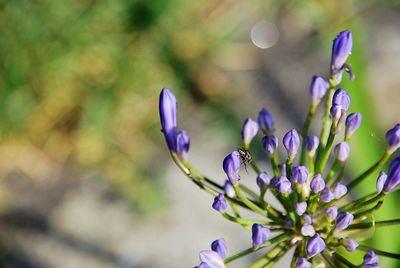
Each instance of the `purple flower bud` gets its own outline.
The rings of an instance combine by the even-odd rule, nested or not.
[[[199,264],[200,265],[195,268],[210,268],[210,266],[207,266],[209,265],[205,262],[202,262]]]
[[[182,161],[187,159],[187,155],[190,147],[190,138],[187,133],[185,130],[178,132],[177,137],[177,152],[179,157]]]
[[[339,89],[335,91],[332,101],[332,107],[335,106],[339,106],[346,111],[348,110],[350,103],[350,96],[346,91],[342,89]]]
[[[400,157],[396,157],[390,164],[387,178],[383,191],[386,193],[393,191],[397,186],[400,182]]]
[[[228,178],[232,185],[234,185],[239,182],[238,181],[239,178],[238,175],[240,168],[241,163],[240,160],[240,154],[236,151],[234,151],[226,157],[225,158],[223,162],[223,168]]]
[[[393,152],[397,150],[400,146],[400,124],[396,124],[393,128],[387,131],[386,135],[386,139],[388,146],[388,150],[391,152]]]
[[[322,191],[325,187],[325,182],[321,175],[320,174],[316,174],[312,180],[310,184],[311,190],[316,194]]]
[[[312,214],[310,213],[306,213],[303,215],[304,225],[311,225],[313,222]]]
[[[356,240],[352,239],[347,239],[344,241],[344,245],[346,249],[350,252],[354,252],[359,245],[359,244]]]
[[[227,245],[226,241],[222,238],[217,240],[216,240],[212,242],[211,247],[211,249],[219,254],[222,259],[224,259],[226,255],[227,249]]]
[[[335,220],[337,216],[338,212],[338,208],[335,206],[330,206],[332,207],[328,207],[325,211],[328,219],[331,221]]]
[[[269,136],[264,136],[262,139],[262,141],[263,147],[265,151],[269,157],[272,157],[278,146],[278,138],[275,136],[271,135]]]
[[[308,150],[309,155],[314,156],[319,145],[319,138],[317,136],[311,135],[306,138],[305,145],[307,152]]]
[[[308,225],[304,224],[301,229],[301,233],[303,236],[307,236],[311,237],[315,235],[315,230],[312,225]]]
[[[274,119],[272,115],[266,108],[262,108],[259,113],[258,118],[258,123],[263,133],[266,134],[272,133],[275,129],[275,123]]]
[[[334,129],[336,135],[340,130],[342,125],[345,119],[347,114],[346,110],[341,107],[343,106],[337,105],[333,105],[330,110],[332,118]]]
[[[313,102],[318,103],[321,101],[321,100],[325,95],[328,89],[328,83],[321,77],[313,75],[310,87],[310,92],[312,99]]]
[[[350,147],[348,143],[344,141],[336,145],[334,149],[334,152],[337,159],[342,162],[346,161],[349,156],[350,152]]]
[[[223,194],[221,193],[219,193],[214,199],[212,206],[216,211],[223,212],[227,209],[228,205]]]
[[[341,231],[347,228],[352,222],[354,218],[354,217],[352,214],[345,211],[343,211],[339,213],[337,217],[336,222],[335,230],[337,231]]]
[[[283,142],[284,146],[287,151],[289,158],[294,158],[297,153],[298,150],[300,145],[300,139],[298,134],[296,130],[294,128],[287,133],[285,134],[283,138]]]
[[[324,203],[328,203],[334,199],[335,197],[334,193],[331,191],[329,187],[325,187],[322,191],[320,195],[320,200]]]
[[[291,184],[289,180],[285,176],[281,176],[280,178],[275,181],[275,185],[273,186],[278,189],[280,193],[284,194],[285,193],[290,193],[291,191]]]
[[[210,250],[203,250],[205,251],[201,251],[199,254],[200,261],[205,263],[211,268],[226,268],[223,259],[217,252]]]
[[[376,182],[376,188],[378,193],[380,193],[382,191],[387,179],[387,174],[383,171],[382,170],[379,174],[379,175]]]
[[[326,246],[324,240],[318,235],[320,234],[316,234],[308,241],[307,245],[306,250],[309,257],[312,257],[320,253],[324,250]]]
[[[305,212],[307,208],[307,202],[303,201],[305,202],[298,202],[298,203],[296,202],[295,206],[295,210],[297,214],[297,215],[302,216]]]
[[[163,133],[167,143],[169,150],[175,152],[177,146],[176,141],[177,143],[177,104],[176,99],[173,93],[167,88],[163,88],[160,94],[159,103],[159,107],[160,119]]]
[[[270,229],[261,225],[262,224],[253,224],[252,227],[252,236],[253,246],[257,247],[265,243],[267,240],[270,233]]]
[[[369,250],[365,255],[363,265],[364,263],[364,268],[379,268],[379,259],[378,257],[373,250]]]
[[[265,192],[270,184],[271,179],[269,178],[267,173],[266,172],[262,172],[257,176],[256,181],[256,182],[261,191],[261,192]]]
[[[352,35],[351,31],[347,30],[340,32],[336,37],[333,42],[332,52],[331,63],[331,73],[333,74],[337,74],[343,67],[348,57],[351,53],[352,47]]]
[[[294,182],[298,184],[302,184],[306,182],[308,177],[308,171],[306,167],[304,166],[297,166],[292,169],[292,175],[291,180]]]
[[[284,163],[280,163],[282,164],[278,164],[278,168],[279,172],[281,175],[282,176],[286,176],[286,164]]]
[[[250,118],[247,118],[244,123],[242,129],[242,137],[245,145],[248,146],[252,140],[256,135],[259,129],[258,123]]]
[[[337,182],[334,187],[333,193],[334,192],[335,199],[338,199],[345,195],[346,195],[346,194],[348,190],[346,186],[338,182]]]
[[[229,180],[226,180],[224,184],[224,191],[227,196],[231,198],[234,198],[236,195],[235,191],[232,184],[231,184]]]
[[[300,257],[297,259],[296,268],[312,268],[312,264],[311,263],[307,261],[307,259],[303,257]]]
[[[362,116],[360,113],[356,112],[357,113],[351,113],[346,119],[346,121],[345,126],[346,124],[345,133],[345,137],[347,138],[351,138],[351,137],[355,131],[359,128],[362,120]]]

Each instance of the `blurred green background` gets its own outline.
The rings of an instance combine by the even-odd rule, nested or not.
[[[173,267],[187,267],[196,263],[197,252],[222,231],[223,222],[200,223],[208,214],[210,199],[204,195],[192,196],[198,190],[191,185],[182,185],[185,180],[172,165],[161,134],[158,116],[158,96],[162,87],[167,86],[175,92],[179,101],[179,121],[192,137],[193,148],[191,157],[196,164],[222,179],[219,163],[225,154],[239,143],[241,122],[247,116],[255,117],[263,105],[273,112],[278,121],[279,135],[291,128],[301,126],[307,108],[309,80],[313,74],[327,76],[332,38],[342,29],[353,30],[354,47],[350,62],[356,73],[356,81],[342,85],[352,94],[352,110],[363,112],[363,125],[354,138],[349,176],[360,173],[379,157],[385,144],[383,134],[399,120],[398,104],[400,100],[398,71],[400,67],[400,8],[399,1],[263,0],[248,1],[212,0],[203,1],[89,0],[54,1],[48,0],[5,0],[0,2],[0,267],[158,267],[168,258]],[[380,249],[399,252],[398,228],[392,227],[376,233],[372,241]],[[400,216],[396,206],[400,196],[391,195],[377,218],[392,219]],[[178,193],[198,201],[187,205],[199,206],[197,218],[181,207]],[[365,191],[374,191],[374,178],[363,185]],[[154,240],[148,236],[160,237],[163,242],[158,241],[158,254],[154,253]],[[382,258],[383,267],[399,267],[398,262],[385,262]],[[177,225],[177,220],[188,229],[184,235]],[[231,242],[246,241],[245,236],[232,238]],[[167,246],[171,243],[182,248],[173,250]],[[234,237],[237,228],[225,235]],[[214,156],[217,162],[209,160]]]

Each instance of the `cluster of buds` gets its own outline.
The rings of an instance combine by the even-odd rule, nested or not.
[[[374,165],[353,179],[344,178],[346,162],[350,154],[350,140],[361,123],[362,117],[360,113],[347,114],[350,104],[350,95],[343,89],[337,87],[341,83],[343,71],[348,72],[351,80],[354,79],[354,73],[346,62],[352,50],[352,34],[347,30],[340,33],[333,42],[330,76],[328,80],[318,76],[313,76],[310,88],[311,102],[302,133],[293,129],[287,132],[281,141],[286,153],[278,154],[279,139],[275,134],[275,121],[272,115],[266,108],[262,108],[256,121],[249,118],[245,120],[241,131],[243,144],[226,156],[222,163],[226,178],[223,185],[207,177],[191,166],[187,159],[190,140],[185,131],[178,131],[177,122],[177,105],[175,97],[169,89],[163,88],[160,98],[160,116],[162,128],[171,156],[180,169],[199,187],[214,196],[212,207],[228,220],[238,224],[251,233],[251,246],[226,258],[227,246],[224,239],[215,240],[211,245],[211,250],[201,251],[199,268],[223,268],[237,259],[258,251],[265,251],[262,257],[254,261],[249,267],[269,267],[275,263],[292,248],[295,248],[291,267],[303,268],[312,267],[335,267],[343,265],[347,267],[379,267],[378,255],[400,259],[400,255],[383,251],[361,244],[361,239],[354,240],[355,234],[371,229],[391,225],[400,224],[400,219],[381,221],[373,220],[372,214],[382,206],[385,196],[394,191],[400,182],[400,157],[392,157],[400,146],[400,123],[396,125],[386,133],[387,146],[384,154]],[[262,145],[271,168],[269,172],[261,170],[251,155],[251,144],[259,132],[263,132]],[[377,178],[375,191],[359,198],[349,194],[360,183],[390,162],[387,174],[382,170]],[[254,191],[240,180],[241,167],[249,164],[255,172],[255,181],[259,190]],[[321,132],[318,136],[310,134],[310,127],[319,103],[324,103],[325,110],[323,115]],[[341,254],[341,247],[349,252],[360,250],[366,252],[361,264],[353,264]],[[250,219],[242,217],[241,210],[247,210],[259,215],[261,219]],[[266,200],[266,192],[271,193],[275,200]],[[343,139],[339,134],[344,131]]]

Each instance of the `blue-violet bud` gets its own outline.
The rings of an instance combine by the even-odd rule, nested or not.
[[[258,123],[260,128],[264,134],[268,134],[273,132],[275,129],[275,123],[274,119],[272,115],[266,108],[262,108],[259,113],[258,118]]]
[[[319,235],[320,234],[316,234],[308,241],[307,245],[306,250],[309,257],[312,257],[320,253],[325,249],[326,245],[324,241]]]
[[[304,223],[305,225],[309,225],[313,223],[313,215],[310,213],[305,213],[303,216]]]
[[[350,96],[346,91],[342,89],[339,89],[335,91],[332,101],[332,107],[335,106],[339,106],[346,111],[348,110],[350,103]]]
[[[195,268],[210,268],[210,267],[206,262],[202,262],[199,264],[200,265]]]
[[[223,259],[217,252],[210,250],[204,250],[199,253],[199,255],[200,261],[205,263],[211,268],[224,268],[226,267],[224,263]]]
[[[266,193],[265,192],[270,184],[271,179],[269,178],[267,173],[266,172],[262,172],[257,176],[256,181],[256,182],[262,193]]]
[[[314,103],[319,103],[321,100],[325,95],[328,89],[328,83],[321,77],[313,75],[310,87],[310,94]]]
[[[352,35],[351,31],[347,30],[340,32],[336,37],[333,42],[332,50],[331,63],[331,73],[333,74],[337,74],[343,67],[352,50]]]
[[[183,131],[178,132],[177,137],[177,153],[180,159],[183,161],[187,159],[188,152],[190,147],[190,138],[186,131],[183,130]]]
[[[311,263],[307,261],[307,259],[303,257],[300,257],[297,259],[296,268],[312,268],[312,264]]]
[[[336,222],[335,230],[337,231],[341,231],[347,228],[352,222],[354,218],[354,217],[352,214],[345,211],[343,211],[339,213],[337,217]]]
[[[316,174],[312,180],[310,184],[311,190],[316,194],[322,191],[325,187],[325,182],[321,175],[320,174]]]
[[[400,124],[396,124],[393,128],[387,131],[386,135],[386,139],[388,146],[388,150],[391,152],[393,152],[397,150],[400,146]]]
[[[227,245],[226,241],[223,238],[213,241],[211,245],[211,249],[219,254],[222,259],[225,258],[227,250]]]
[[[216,211],[223,212],[227,209],[228,205],[223,194],[221,193],[219,193],[214,199],[212,206]]]
[[[290,193],[291,191],[291,184],[289,180],[288,180],[286,176],[283,176],[279,177],[275,182],[275,188],[277,188],[278,189],[280,193],[284,194],[285,193]]]
[[[242,136],[244,143],[245,147],[248,147],[250,144],[252,140],[256,135],[259,129],[258,123],[250,118],[247,118],[244,122],[242,129]]]
[[[297,153],[298,150],[300,145],[300,139],[298,134],[296,130],[294,128],[284,135],[283,139],[283,143],[286,150],[289,158],[294,158]]]
[[[336,206],[333,206],[329,207],[325,210],[327,218],[331,221],[335,220],[337,216],[338,212],[338,208]]]
[[[320,198],[323,203],[328,203],[334,199],[335,197],[334,193],[331,191],[329,187],[326,187],[321,191]]]
[[[311,135],[306,138],[305,145],[307,151],[310,156],[314,156],[319,145],[319,138],[317,136]]]
[[[337,182],[336,184],[335,182],[334,190],[333,190],[335,198],[336,199],[338,199],[342,197],[346,194],[348,190],[346,186],[344,184]]]
[[[337,159],[342,162],[346,161],[350,154],[350,147],[348,143],[344,141],[336,145],[334,149],[334,152]]]
[[[304,166],[297,166],[292,169],[292,175],[291,180],[296,183],[299,184],[303,184],[307,181],[308,175],[308,171],[306,167]]]
[[[159,103],[159,107],[160,119],[163,133],[167,143],[169,150],[174,152],[176,151],[177,131],[177,102],[175,97],[173,93],[167,88],[163,88],[160,94]]]
[[[376,188],[378,193],[380,193],[382,191],[387,179],[387,174],[383,171],[381,171],[378,176],[376,183]]]
[[[240,158],[241,160],[240,155],[237,151],[234,151],[226,157],[225,158],[223,162],[223,168],[228,178],[232,185],[234,185],[238,183],[239,175],[238,175],[240,168],[241,163]]]
[[[396,157],[390,164],[387,178],[383,191],[386,193],[393,191],[397,186],[400,182],[400,157]]]
[[[301,229],[301,233],[303,236],[307,236],[311,237],[315,235],[315,230],[313,226],[308,224],[304,224]]]
[[[273,135],[268,135],[270,136],[264,136],[262,139],[262,141],[263,147],[265,151],[269,157],[272,157],[278,146],[278,139],[277,137]]]
[[[357,113],[352,113],[346,118],[345,129],[345,135],[346,139],[351,138],[351,137],[355,131],[359,128],[362,120],[362,116],[360,113],[356,112]]]
[[[352,239],[347,239],[344,241],[344,245],[346,249],[350,252],[354,252],[359,245],[359,244],[356,240]]]
[[[379,268],[379,259],[375,252],[373,250],[369,250],[366,254],[363,259],[364,268]]]
[[[260,224],[253,224],[252,227],[252,236],[253,246],[257,247],[265,243],[267,240],[270,233],[270,229]]]
[[[295,206],[295,210],[297,214],[297,215],[302,216],[305,212],[307,208],[307,202],[303,201],[305,202],[296,202]]]

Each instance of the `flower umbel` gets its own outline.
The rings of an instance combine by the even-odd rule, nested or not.
[[[350,154],[350,142],[356,130],[360,127],[362,116],[357,112],[347,115],[351,101],[347,91],[338,87],[341,82],[343,70],[350,74],[350,80],[354,79],[354,73],[346,62],[352,50],[352,32],[346,29],[336,37],[333,43],[329,77],[325,78],[314,76],[311,83],[310,92],[311,101],[303,130],[292,129],[279,138],[274,134],[276,123],[270,112],[264,107],[259,113],[257,122],[249,118],[245,120],[241,131],[243,144],[234,146],[239,149],[233,151],[224,158],[222,166],[226,176],[223,185],[207,177],[190,165],[188,158],[190,139],[185,130],[178,131],[176,98],[170,90],[165,88],[161,91],[159,110],[162,130],[172,158],[184,174],[200,188],[213,196],[212,208],[229,221],[241,225],[246,231],[250,231],[248,247],[233,255],[227,256],[227,242],[222,238],[211,243],[211,250],[200,251],[200,262],[197,268],[223,268],[237,259],[259,251],[261,256],[248,267],[270,267],[289,251],[294,252],[291,267],[301,268],[320,267],[379,267],[378,255],[400,260],[400,254],[382,251],[362,244],[364,233],[372,233],[377,228],[400,223],[400,219],[392,219],[385,221],[376,221],[372,214],[382,207],[385,196],[395,191],[400,183],[400,157],[391,158],[400,147],[400,124],[398,123],[386,133],[386,149],[382,157],[372,166],[353,179],[344,178],[345,170]],[[270,161],[271,171],[260,170],[249,144],[257,138],[259,128],[265,136],[261,140],[262,146],[267,155],[262,158]],[[376,183],[376,191],[357,198],[354,189],[367,178],[380,171]],[[250,163],[254,173],[253,184],[258,186],[257,192],[245,185],[245,180],[240,180],[241,166]],[[325,105],[320,135],[311,132],[311,125],[319,105]],[[365,252],[364,258],[356,264],[345,258],[341,249],[345,248],[348,252],[361,251]],[[286,154],[279,154],[278,146],[281,141]],[[391,161],[387,173],[381,169],[387,161]],[[249,212],[257,215],[257,220],[250,216]],[[267,195],[276,197],[273,203]]]

